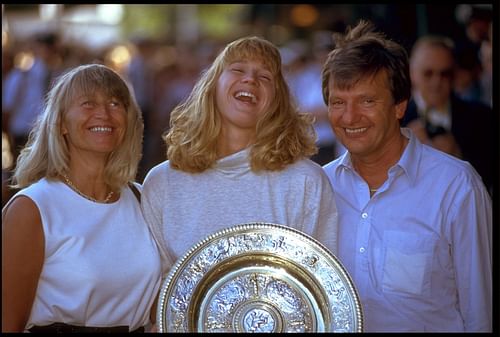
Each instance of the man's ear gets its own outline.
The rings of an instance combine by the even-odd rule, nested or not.
[[[400,120],[401,119],[403,118],[407,107],[408,101],[409,100],[404,100],[399,103],[397,103],[395,107],[396,111],[396,118]]]

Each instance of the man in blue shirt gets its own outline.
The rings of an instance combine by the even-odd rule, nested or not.
[[[363,308],[365,325],[364,330],[368,332],[405,331],[421,332],[426,331],[492,331],[492,213],[490,196],[476,171],[470,164],[421,143],[409,129],[400,127],[400,120],[404,115],[411,91],[407,53],[404,48],[376,32],[370,23],[362,21],[343,36],[337,34],[334,48],[324,65],[322,76],[322,87],[331,125],[337,137],[348,150],[345,154],[324,167],[335,191],[339,223],[338,245],[339,257],[352,277],[358,290]]]

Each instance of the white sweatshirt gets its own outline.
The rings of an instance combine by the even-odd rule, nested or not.
[[[281,171],[266,171],[257,174],[251,171],[248,156],[250,150],[246,149],[218,160],[214,168],[197,174],[187,173],[171,168],[167,160],[151,169],[144,181],[141,205],[147,222],[159,246],[162,258],[163,273],[167,273],[174,263],[186,253],[195,244],[218,231],[239,224],[251,222],[265,222],[286,225],[306,233],[317,239],[333,253],[337,254],[337,212],[332,188],[321,166],[308,159],[298,161]]]

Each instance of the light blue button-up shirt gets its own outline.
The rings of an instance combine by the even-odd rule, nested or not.
[[[410,140],[400,160],[388,172],[388,178],[371,199],[368,185],[354,169],[348,152],[324,167],[335,191],[339,224],[338,244],[339,252],[338,256],[352,277],[360,296],[364,314],[364,330],[368,332],[375,331],[492,331],[492,210],[491,199],[479,176],[469,163],[457,159],[420,143],[409,129],[402,128],[402,133]]]

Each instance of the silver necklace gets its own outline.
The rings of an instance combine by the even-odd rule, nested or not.
[[[98,200],[85,194],[82,192],[74,185],[66,174],[62,174],[66,184],[74,191],[77,193],[81,196],[91,201],[99,203],[108,203],[113,195],[115,193],[111,190],[103,201]]]

